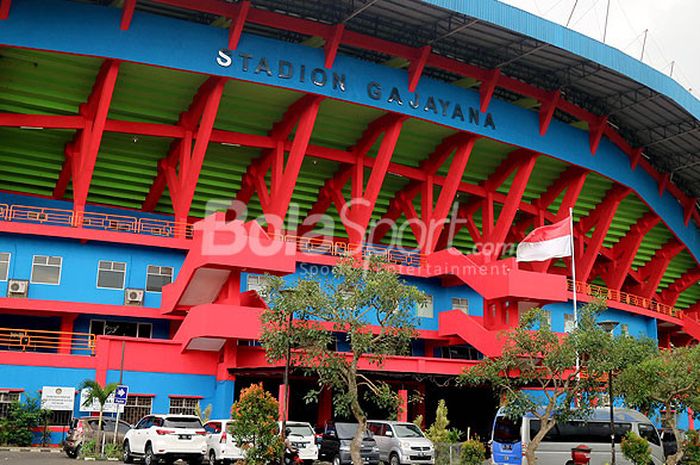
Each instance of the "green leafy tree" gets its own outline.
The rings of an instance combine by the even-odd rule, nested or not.
[[[280,457],[283,446],[283,442],[278,433],[277,415],[279,406],[277,400],[268,392],[263,389],[262,384],[255,384],[242,390],[239,399],[232,407],[231,416],[235,426],[230,432],[238,445],[245,450],[245,461],[250,465],[265,465]]]
[[[696,431],[692,430],[687,432],[686,441],[685,439],[684,446],[685,448],[683,458],[683,463],[690,465],[700,465],[700,434]]]
[[[15,402],[10,405],[4,418],[0,418],[0,445],[19,446],[29,446],[32,442],[32,431],[30,429],[41,425],[48,411],[42,409],[38,399],[31,397],[27,397],[24,402]]]
[[[263,325],[261,340],[269,362],[277,362],[291,357],[290,364],[303,367],[319,376],[319,386],[327,386],[333,389],[336,412],[342,415],[353,415],[359,426],[349,448],[354,465],[362,465],[360,449],[367,425],[367,418],[361,400],[369,400],[385,410],[396,412],[399,405],[398,397],[388,384],[371,379],[360,372],[360,361],[365,360],[379,368],[387,356],[409,353],[411,340],[415,335],[415,307],[426,299],[418,289],[405,283],[390,266],[376,256],[362,262],[349,258],[342,259],[333,269],[333,278],[321,284],[318,276],[303,277],[286,290],[282,278],[268,277],[262,294],[270,307],[262,315]],[[348,352],[338,352],[333,349],[334,333],[345,333],[349,347]]]
[[[103,386],[94,380],[86,379],[81,384],[79,388],[80,390],[87,389],[87,394],[84,401],[83,406],[90,406],[96,401],[99,406],[98,431],[99,432],[98,436],[100,455],[104,455],[103,435],[104,433],[102,428],[104,408],[108,399],[118,387],[118,383],[109,383]]]
[[[502,399],[505,415],[515,419],[529,413],[540,421],[540,431],[530,440],[525,454],[529,465],[536,465],[536,451],[545,435],[559,422],[575,417],[585,416],[596,403],[602,394],[600,378],[604,375],[627,365],[654,350],[655,344],[650,340],[641,340],[628,336],[613,338],[596,324],[596,315],[606,307],[602,301],[595,301],[580,308],[578,326],[565,336],[552,331],[543,310],[536,308],[524,314],[517,328],[506,334],[502,353],[499,357],[489,358],[462,374],[459,380],[461,384],[475,385],[490,384]],[[539,387],[543,398],[536,398],[524,391],[528,387]]]
[[[195,407],[195,414],[200,420],[203,424],[208,422],[210,420],[213,407],[212,404],[208,404],[203,410],[200,404],[198,401]]]
[[[678,445],[678,452],[665,458],[668,465],[674,465],[682,459],[685,450],[683,438],[676,421],[676,413],[689,408],[695,411],[700,411],[700,346],[693,346],[657,351],[655,354],[627,367],[621,372],[616,381],[617,389],[623,396],[627,405],[640,410],[649,415],[660,413],[663,426],[672,429]]]
[[[624,456],[635,465],[650,465],[652,461],[651,449],[647,440],[641,437],[637,434],[633,432],[628,432],[622,440],[621,445],[621,450]]]
[[[443,443],[451,443],[458,442],[462,435],[462,431],[453,428],[449,428],[448,409],[444,399],[440,399],[437,406],[435,419],[433,423],[425,432],[426,436],[434,443],[438,444]]]
[[[486,459],[486,448],[482,442],[477,438],[472,438],[462,443],[460,451],[460,465],[482,465]]]

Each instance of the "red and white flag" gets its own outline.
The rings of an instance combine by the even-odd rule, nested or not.
[[[516,254],[516,260],[520,262],[538,261],[542,261],[553,258],[567,257],[572,255],[570,218],[568,218],[556,223],[534,229],[531,233],[527,235],[517,247]]]

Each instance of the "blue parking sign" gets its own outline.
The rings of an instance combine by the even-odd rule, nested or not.
[[[129,389],[127,385],[118,385],[115,391],[114,403],[118,405],[126,405],[127,401],[128,393]]]

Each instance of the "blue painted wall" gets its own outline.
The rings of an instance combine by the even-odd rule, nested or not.
[[[646,336],[656,340],[658,337],[656,319],[613,309],[609,309],[599,314],[598,321],[615,321],[619,323],[618,327],[614,331],[615,335],[620,335],[625,324],[629,335],[637,337]],[[564,332],[564,314],[573,315],[573,305],[570,300],[569,302],[554,303],[543,306],[543,309],[551,313],[552,331]],[[579,309],[583,304],[579,303]]]

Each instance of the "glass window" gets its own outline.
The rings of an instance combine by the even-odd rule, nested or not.
[[[36,284],[47,284],[56,285],[60,284],[61,271],[62,265],[62,257],[58,256],[47,256],[35,255],[33,258],[32,269],[30,281]]]
[[[69,410],[52,410],[49,419],[49,423],[48,421],[49,426],[69,426],[70,422],[73,415],[73,412]]]
[[[575,327],[575,323],[574,316],[573,314],[564,314],[564,331],[568,333],[572,332],[573,331]]]
[[[452,300],[452,308],[455,309],[461,310],[463,313],[468,314],[469,312],[469,302],[467,298],[454,298],[454,297],[450,300]]]
[[[417,310],[417,316],[425,318],[433,318],[434,314],[433,307],[433,299],[431,295],[427,295],[427,300],[422,304],[418,305]]]
[[[147,268],[147,272],[146,291],[151,292],[161,292],[164,286],[171,283],[173,279],[173,267],[149,265]]]
[[[9,267],[11,254],[3,251],[0,255],[0,281],[7,281],[9,274]]]
[[[629,325],[627,324],[621,324],[621,334],[626,336],[629,335]]]
[[[198,403],[198,398],[172,397],[170,399],[169,414],[188,415],[195,415],[195,409]]]
[[[112,261],[100,260],[98,263],[97,286],[99,288],[116,289],[124,289],[125,281],[125,277],[126,263],[122,262],[116,262]]]
[[[519,442],[521,437],[520,431],[522,419],[515,420],[504,416],[498,416],[495,421],[493,437],[494,442],[507,444]]]
[[[174,428],[187,428],[198,429],[202,428],[202,424],[198,418],[167,417],[166,417],[163,425],[162,426]]]
[[[555,425],[544,437],[543,442],[559,442],[596,443],[610,443],[610,424],[605,422],[569,421],[565,423]],[[631,431],[631,423],[615,423],[615,442],[619,443],[624,435]],[[539,432],[540,424],[539,420],[530,420],[530,437],[532,438]]]
[[[137,428],[147,428],[146,424],[151,420],[143,418],[151,414],[152,404],[152,397],[146,396],[128,395],[127,400],[122,416],[123,420],[130,424],[135,424],[142,418],[144,419],[138,424]]]
[[[551,330],[551,312],[549,311],[543,311],[544,323],[546,328],[550,328]]]
[[[152,336],[152,323],[133,322],[121,321],[91,320],[90,325],[90,333],[97,335],[108,335],[132,337],[151,338]]]
[[[394,424],[393,428],[398,438],[419,438],[423,437],[423,435],[419,428],[415,425],[411,424]]]
[[[4,418],[8,415],[11,405],[16,402],[19,402],[20,398],[20,391],[13,392],[0,390],[0,418]]]
[[[651,424],[638,424],[639,436],[645,439],[651,443],[657,445],[661,445],[661,444],[656,428]]]
[[[247,291],[254,290],[259,293],[261,293],[263,289],[263,281],[264,275],[259,275],[249,274],[247,277]]]

